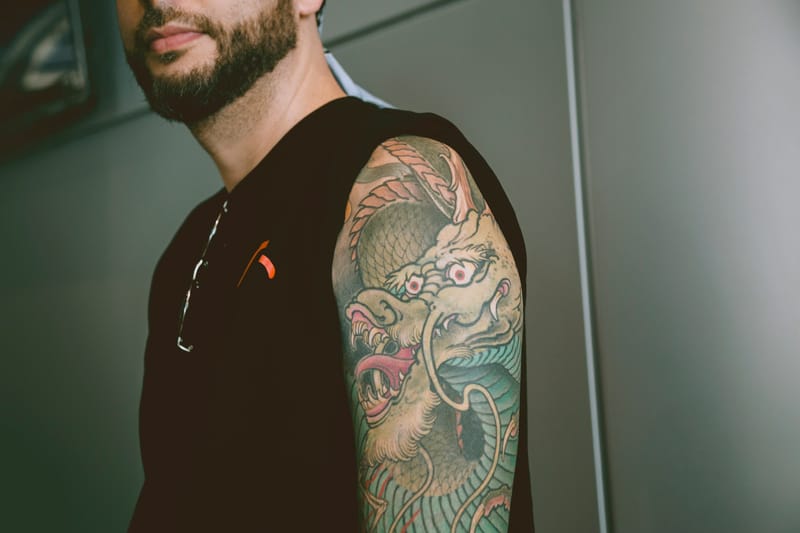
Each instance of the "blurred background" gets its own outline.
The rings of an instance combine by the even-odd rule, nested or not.
[[[527,311],[529,422],[535,518],[538,533],[800,532],[800,120],[800,3],[796,0],[330,0],[326,9],[325,42],[356,81],[397,106],[442,114],[457,124],[500,175],[525,231],[529,256]],[[3,238],[0,320],[0,532],[123,532],[142,484],[137,431],[149,279],[158,256],[190,208],[222,186],[211,161],[182,126],[169,124],[151,113],[127,69],[117,35],[114,3],[105,0],[29,1],[0,26],[0,226]]]

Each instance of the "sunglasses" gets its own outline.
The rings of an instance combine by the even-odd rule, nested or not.
[[[223,204],[221,210],[217,216],[208,236],[207,240],[200,257],[193,270],[192,279],[186,292],[181,309],[179,319],[179,327],[177,339],[177,345],[183,352],[191,352],[194,348],[194,344],[188,342],[183,338],[184,330],[184,325],[190,305],[192,291],[198,289],[200,285],[198,280],[200,271],[208,266],[208,262],[206,258],[206,254],[209,248],[211,242],[217,231],[218,226],[222,218],[223,214],[227,213],[228,201],[226,200]]]

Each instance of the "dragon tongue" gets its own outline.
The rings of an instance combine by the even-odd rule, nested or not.
[[[357,365],[355,371],[356,376],[360,376],[362,373],[376,369],[384,373],[389,378],[391,389],[399,389],[401,382],[400,373],[406,375],[410,367],[414,362],[414,358],[401,358],[380,354],[375,354],[361,359]]]

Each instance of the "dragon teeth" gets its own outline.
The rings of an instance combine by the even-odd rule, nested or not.
[[[499,320],[498,319],[498,315],[497,308],[499,301],[502,296],[500,292],[496,292],[494,296],[490,303],[489,308],[491,314],[495,321]]]
[[[372,349],[376,353],[381,353],[384,348],[392,339],[387,333],[380,328],[374,327],[364,322],[358,321],[352,324],[350,335],[350,340],[351,346],[356,347],[358,340],[363,341],[365,345]]]
[[[365,330],[368,330],[368,326],[365,322],[354,322],[351,329],[351,334],[350,339],[352,347],[355,347],[358,339],[360,337],[364,334]]]

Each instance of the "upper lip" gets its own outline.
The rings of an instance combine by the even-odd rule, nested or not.
[[[199,29],[188,26],[184,26],[176,24],[169,24],[161,27],[152,29],[147,32],[145,39],[148,44],[158,39],[163,38],[182,33],[186,33],[190,32],[195,33],[202,33]]]

